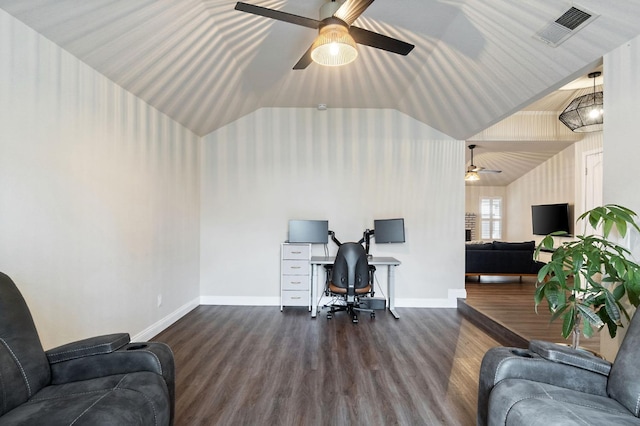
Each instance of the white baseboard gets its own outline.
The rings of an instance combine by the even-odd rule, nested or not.
[[[147,341],[166,329],[167,328],[199,305],[220,305],[243,306],[280,306],[280,297],[254,297],[232,296],[201,296],[182,306],[175,311],[145,329],[132,337],[132,341]],[[466,290],[462,289],[449,289],[447,299],[414,299],[410,298],[404,299],[396,299],[395,303],[396,307],[424,308],[457,308],[457,298],[466,298]],[[318,304],[321,306],[332,299],[323,295]]]
[[[194,309],[199,306],[199,299],[196,298],[180,307],[175,311],[148,327],[146,329],[132,337],[132,342],[145,342],[154,337]]]
[[[280,306],[280,297],[254,297],[232,296],[200,296],[200,305],[221,305],[244,306]]]

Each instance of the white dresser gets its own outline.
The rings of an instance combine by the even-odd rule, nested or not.
[[[281,312],[285,306],[307,306],[311,311],[310,284],[311,280],[310,269],[311,244],[291,243],[282,243],[281,248]]]

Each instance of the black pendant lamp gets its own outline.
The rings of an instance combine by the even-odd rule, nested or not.
[[[603,126],[603,91],[597,92],[595,90],[596,83],[595,79],[601,75],[601,72],[592,72],[587,75],[593,79],[593,93],[588,94],[575,98],[565,109],[559,116],[559,120],[574,132],[592,132],[602,130]]]

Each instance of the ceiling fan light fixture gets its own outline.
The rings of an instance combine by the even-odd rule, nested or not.
[[[478,172],[474,171],[466,171],[464,180],[468,182],[479,181],[480,179]]]
[[[603,91],[595,92],[595,78],[602,74],[599,72],[594,72],[587,75],[594,80],[593,92],[576,98],[571,102],[559,116],[559,120],[574,132],[588,132],[599,131],[603,129]]]
[[[313,61],[321,65],[328,66],[342,66],[354,61],[358,54],[356,47],[356,43],[345,26],[340,24],[330,24],[324,26],[320,29],[319,34],[312,46],[311,57]]]

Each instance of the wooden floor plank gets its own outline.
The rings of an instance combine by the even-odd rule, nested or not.
[[[485,351],[499,344],[462,317],[455,309],[397,309],[401,317],[398,321],[387,313],[379,311],[375,320],[362,315],[359,325],[352,324],[343,312],[328,321],[322,313],[315,319],[311,319],[307,309],[262,307],[200,306],[153,339],[168,343],[173,349],[176,361],[176,425],[474,425],[475,421],[479,365]]]
[[[537,314],[534,305],[534,298],[536,278],[523,277],[522,281],[512,277],[485,277],[480,282],[472,278],[467,280],[465,285],[467,294],[464,303],[522,338],[525,343],[531,340],[544,340],[554,342],[571,343],[561,336],[562,320],[557,320],[550,324],[551,315],[546,305],[540,304]],[[600,338],[597,332],[593,337],[588,339],[582,337],[581,344],[584,348],[600,353]],[[494,336],[500,341],[500,336]]]

